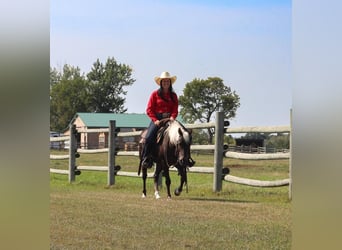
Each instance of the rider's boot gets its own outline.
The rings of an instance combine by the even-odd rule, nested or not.
[[[190,167],[194,166],[196,162],[190,157],[189,159],[188,166],[189,167]]]

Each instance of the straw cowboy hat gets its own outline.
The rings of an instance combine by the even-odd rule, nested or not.
[[[169,79],[171,80],[171,84],[172,84],[176,81],[177,77],[175,76],[171,76],[169,72],[162,72],[160,76],[158,78],[158,76],[154,78],[155,82],[159,85],[160,85],[162,79]]]

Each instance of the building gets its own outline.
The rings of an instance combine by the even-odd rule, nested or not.
[[[150,118],[145,114],[139,114],[133,113],[129,114],[101,113],[84,113],[80,112],[75,114],[75,115],[70,122],[69,125],[76,125],[76,129],[80,131],[88,129],[95,129],[108,128],[110,120],[116,120],[116,128],[119,128],[121,133],[122,132],[141,131],[148,127],[150,122]],[[79,148],[89,149],[108,148],[108,132],[93,132],[91,133],[81,132],[76,135],[77,140],[77,144]],[[133,136],[131,137],[117,137],[116,146],[119,147],[119,150],[137,150],[139,139],[140,141],[140,136]],[[65,135],[69,135],[69,129],[63,134]]]

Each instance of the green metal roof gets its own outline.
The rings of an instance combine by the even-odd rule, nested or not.
[[[110,120],[116,120],[116,127],[127,128],[147,128],[151,120],[146,114],[126,113],[121,114],[109,113],[83,113],[81,112],[76,114],[72,122],[78,117],[84,122],[85,126],[89,127],[104,128],[108,128]]]

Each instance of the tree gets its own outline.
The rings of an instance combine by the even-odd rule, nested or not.
[[[226,119],[235,117],[237,108],[240,106],[240,97],[229,87],[223,84],[223,80],[217,77],[210,77],[205,80],[196,78],[192,81],[187,83],[183,91],[183,95],[179,96],[179,105],[181,106],[180,113],[185,122],[192,123],[196,121],[205,122],[209,122],[215,118],[215,111],[223,111]],[[214,133],[213,129],[208,129],[208,141],[211,145],[212,143]]]
[[[289,149],[289,134],[281,133],[279,133],[275,135],[271,135],[266,142],[266,147],[280,149]]]
[[[193,144],[204,145],[208,144],[208,134],[206,130],[204,129],[195,129],[193,130],[192,131],[192,142]]]
[[[246,139],[258,139],[267,140],[269,138],[270,134],[271,133],[266,133],[252,132],[248,132],[243,136],[241,136],[241,138]]]
[[[80,69],[68,65],[64,65],[62,73],[58,74],[56,69],[50,69],[50,129],[52,130],[61,131],[67,128],[68,125],[73,116],[78,112],[89,112],[90,96],[89,84],[85,77],[80,73]]]
[[[123,113],[128,110],[124,107],[125,100],[124,95],[128,94],[124,89],[125,86],[129,86],[133,84],[136,80],[131,78],[132,70],[130,67],[124,64],[118,64],[114,58],[108,58],[104,66],[98,59],[93,65],[91,71],[87,75],[87,77],[90,82],[90,86],[92,94],[92,98],[90,107],[91,111],[96,112],[109,113],[113,112],[118,113]]]
[[[57,69],[55,68],[51,68],[50,66],[50,91],[52,87],[52,86],[58,83],[59,82],[60,82],[62,76],[61,72],[57,71]]]
[[[104,66],[98,59],[94,64],[91,71],[85,76],[78,67],[75,67],[65,64],[61,73],[56,68],[50,68],[50,130],[62,131],[66,129],[73,116],[78,112],[113,112],[122,113],[128,111],[124,107],[125,98],[123,97],[128,93],[122,88],[133,84],[135,80],[131,78],[132,70],[129,66],[117,63],[114,58],[109,58]]]
[[[283,133],[278,133],[276,134],[268,132],[269,133],[260,133],[251,132],[247,133],[243,136],[240,137],[243,139],[260,139],[264,140],[265,147],[269,148],[284,149],[289,149],[289,134]]]

